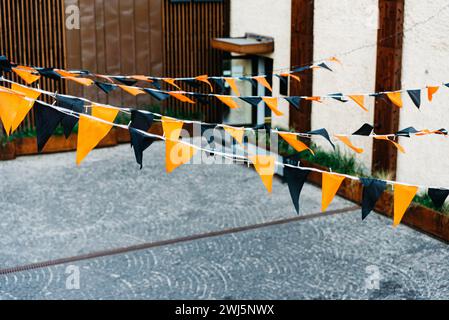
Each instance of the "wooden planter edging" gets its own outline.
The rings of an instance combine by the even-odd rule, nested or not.
[[[415,203],[412,203],[403,218],[401,223],[444,241],[449,243],[449,217],[431,209]],[[358,181],[345,179],[342,184],[337,194],[344,198],[357,204],[361,205],[362,201],[363,188],[361,183]],[[386,191],[384,193],[376,204],[375,211],[391,218],[393,217],[393,203],[394,199],[392,191]],[[322,184],[322,174],[315,172],[311,172],[308,179],[311,183],[320,187]],[[328,170],[327,168],[302,160],[303,166],[324,170]]]
[[[0,145],[0,160],[12,160],[19,156],[34,155],[38,154],[37,149],[36,137],[31,137],[29,138],[20,138],[8,143],[4,146]],[[73,133],[67,140],[64,136],[52,136],[47,143],[42,153],[44,154],[73,151],[76,150],[77,144],[77,134]],[[113,128],[109,133],[99,144],[97,148],[111,147],[116,145],[130,142],[130,136],[128,130],[120,128]],[[155,123],[152,127],[149,132],[156,135],[163,136],[162,123]],[[193,128],[192,124],[185,124],[184,128],[188,131],[190,135],[193,135]]]

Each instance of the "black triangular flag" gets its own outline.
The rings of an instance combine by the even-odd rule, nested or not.
[[[439,133],[443,135],[448,135],[448,131],[444,128],[442,128],[438,130]]]
[[[43,105],[39,101],[35,101],[34,107],[35,119],[35,123],[37,136],[37,140],[38,152],[41,153],[45,145],[56,129],[63,118],[64,114],[48,106]]]
[[[112,78],[123,84],[128,86],[132,86],[137,83],[137,80],[124,77],[114,76]]]
[[[290,103],[295,109],[299,110],[300,108],[300,104],[301,98],[297,96],[294,96],[290,97],[285,97],[284,99]]]
[[[12,66],[9,60],[4,56],[0,56],[0,72],[2,71],[7,72],[11,72],[12,70]]]
[[[281,83],[286,86],[288,85],[288,76],[284,76],[277,74],[274,75],[279,78]]]
[[[445,201],[449,195],[449,190],[443,189],[439,189],[429,188],[428,190],[428,194],[429,196],[432,200],[434,204],[437,208],[441,208],[444,205]]]
[[[154,115],[150,113],[146,113],[138,110],[131,110],[131,120],[130,127],[140,130],[145,132],[149,130],[153,124],[154,119]]]
[[[83,113],[84,109],[84,101],[80,99],[76,98],[67,97],[59,95],[56,96],[57,106],[62,108],[71,110],[77,113]],[[65,137],[68,138],[71,134],[74,128],[78,122],[78,118],[74,116],[68,115],[64,115],[62,119],[61,124],[63,126],[64,132]]]
[[[95,81],[95,84],[103,91],[107,94],[108,94],[117,88],[117,85],[109,83],[105,83],[97,81]]]
[[[213,81],[219,86],[220,90],[220,94],[223,94],[225,92],[225,88],[224,81],[222,78],[212,78]]]
[[[333,149],[335,149],[335,146],[331,140],[327,130],[323,128],[321,129],[320,129],[308,132],[307,134],[314,135],[319,135],[323,137],[332,145]]]
[[[310,69],[310,66],[306,66],[302,67],[299,67],[293,70],[292,73],[296,73],[304,71]]]
[[[262,98],[258,97],[240,97],[240,99],[255,107],[258,107],[258,105],[262,100]]]
[[[412,134],[420,132],[413,127],[408,127],[408,128],[401,130],[396,133],[396,136],[409,137],[410,137],[410,134]]]
[[[334,99],[341,102],[345,103],[349,101],[348,100],[343,98],[343,94],[341,93],[333,93],[335,94],[330,94],[329,96]]]
[[[214,134],[214,130],[216,127],[216,125],[212,124],[201,124],[201,136],[205,138],[209,145],[211,145],[214,141],[215,139]],[[207,131],[207,135],[206,133]]]
[[[421,100],[421,90],[417,89],[418,90],[408,90],[407,92],[409,95],[411,99],[415,105],[418,109],[420,108]]]
[[[149,84],[151,85],[155,88],[159,90],[161,90],[162,86],[161,87],[161,83],[159,79],[150,79],[153,81]]]
[[[290,194],[297,213],[299,214],[299,198],[303,187],[305,183],[310,172],[310,170],[303,170],[286,166],[284,168],[284,179],[288,185]]]
[[[196,89],[198,89],[201,85],[201,83],[195,79],[184,79],[183,82],[188,85]]]
[[[372,133],[374,129],[374,127],[372,125],[365,123],[362,127],[352,134],[352,135],[365,136],[370,136]]]
[[[445,86],[449,88],[449,83],[447,83],[443,85],[445,85]]]
[[[53,70],[55,69],[53,68],[39,68],[35,69],[39,72],[39,74],[47,78],[49,78],[55,80],[60,80],[61,78],[61,76]]]
[[[324,62],[322,64],[321,62],[318,66],[322,68],[326,69],[332,72],[334,71]]]
[[[159,101],[163,101],[169,98],[171,96],[168,94],[163,92],[157,91],[150,89],[146,88],[143,90]]]
[[[244,81],[248,81],[251,85],[253,88],[257,88],[257,81],[250,77],[240,77],[239,79]]]
[[[387,185],[385,181],[375,179],[365,178],[360,178],[363,185],[362,211],[362,220],[364,220],[375,207],[377,202],[382,195],[385,190]]]
[[[149,147],[156,141],[159,140],[156,138],[145,136],[135,129],[131,127],[130,126],[129,130],[131,138],[131,144],[134,150],[136,161],[140,166],[140,169],[144,168],[143,167],[143,152]]]
[[[195,93],[191,95],[194,97],[195,97],[196,101],[201,104],[206,106],[210,106],[210,101],[206,98],[204,94]]]

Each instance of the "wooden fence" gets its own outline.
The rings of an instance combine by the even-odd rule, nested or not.
[[[0,3],[0,45],[0,54],[6,55],[11,61],[19,63],[40,66],[55,66],[64,68],[66,66],[65,61],[66,52],[64,38],[64,13],[63,0],[46,0],[44,6],[43,1],[29,0],[2,0]],[[64,82],[56,82],[52,80],[42,79],[40,82],[40,87],[48,91],[66,92],[66,87]],[[20,127],[19,131],[33,130],[34,126],[34,120],[31,112]],[[17,81],[17,77],[14,74],[13,79]]]
[[[205,74],[221,75],[223,54],[210,48],[210,38],[229,35],[229,0],[221,2],[174,3],[170,0],[98,0],[94,1],[74,0],[2,0],[0,6],[2,14],[0,18],[0,54],[6,55],[10,60],[21,64],[72,69],[86,69],[103,74],[140,74],[160,76],[188,76]],[[77,84],[68,85],[63,81],[59,82],[52,80],[42,79],[39,85],[46,90],[83,96],[95,101],[121,105],[141,107],[156,102],[148,96],[135,98],[121,92],[115,92],[107,96],[94,86],[86,89]],[[211,106],[182,104],[171,100],[163,106],[166,110],[183,110],[183,114],[191,115],[200,113],[203,119],[212,122],[221,121],[221,106],[215,102]],[[70,5],[76,5],[80,10],[80,29],[68,30],[65,26],[65,8]],[[30,114],[18,131],[23,131],[34,127],[34,115]],[[195,89],[184,87],[191,91]],[[209,88],[203,87],[203,91]]]

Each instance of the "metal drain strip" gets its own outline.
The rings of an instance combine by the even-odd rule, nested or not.
[[[70,257],[52,260],[20,266],[2,269],[0,269],[0,275],[4,275],[43,268],[86,260],[121,254],[137,251],[187,242],[203,239],[238,233],[265,228],[273,226],[282,225],[294,222],[326,217],[344,213],[348,213],[359,209],[359,206],[353,206],[340,209],[329,211],[324,214],[320,212],[312,214],[299,216],[263,223],[246,226],[227,229],[177,238],[119,248],[101,251]]]

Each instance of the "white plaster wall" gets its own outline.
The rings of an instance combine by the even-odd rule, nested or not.
[[[287,71],[290,67],[291,20],[291,0],[231,0],[231,24],[230,33],[232,37],[242,36],[247,32],[270,36],[275,39],[275,52],[266,56],[273,59],[273,70],[286,69]],[[279,109],[286,114],[282,117],[277,117],[273,114],[273,126],[288,128],[289,122],[288,113],[289,107],[287,102],[283,101],[280,104]],[[279,96],[279,79],[274,76],[273,83],[273,96]]]
[[[333,72],[322,70],[314,70],[314,76],[313,87],[314,95],[321,95],[338,92],[349,93],[360,93],[373,92],[375,88],[376,62],[376,48],[378,21],[378,0],[315,0],[314,41],[314,60],[316,61],[336,55],[343,65],[332,64]],[[341,133],[352,133],[365,123],[373,124],[374,118],[374,99],[368,97],[365,103],[370,112],[365,112],[353,102],[343,103],[329,100],[323,103],[313,103],[312,110],[312,129],[327,128],[330,134]],[[351,139],[355,145],[365,149],[364,154],[356,154],[341,143],[337,143],[344,151],[353,155],[369,170],[371,169],[372,153],[372,139],[364,137],[355,137]],[[327,150],[331,150],[330,145],[322,139],[317,138],[313,141]],[[359,50],[353,50],[364,46],[369,46]]]
[[[404,39],[402,81],[403,88],[419,88],[434,84],[438,85],[444,82],[449,82],[449,2],[445,0],[424,1],[416,0],[406,0],[405,5],[405,26],[406,31]],[[399,154],[398,163],[397,179],[401,181],[423,185],[449,187],[449,139],[439,136],[426,136],[409,139],[401,138],[400,143],[406,148],[407,154]],[[433,102],[429,103],[427,99],[427,93],[423,91],[422,98],[423,103],[418,111],[408,97],[404,98],[404,107],[401,111],[400,118],[400,128],[414,126],[418,129],[432,129],[449,128],[449,89],[443,86],[435,96]]]

